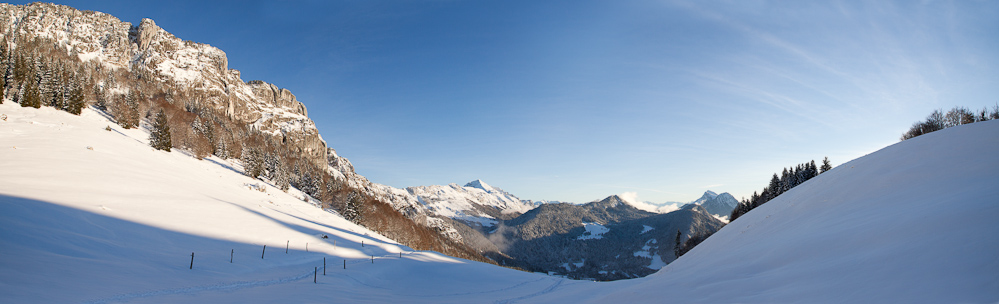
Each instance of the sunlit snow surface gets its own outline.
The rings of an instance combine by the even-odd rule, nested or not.
[[[609,282],[574,281],[412,250],[304,202],[299,192],[284,193],[261,181],[240,175],[238,163],[214,158],[199,161],[182,152],[158,152],[148,146],[146,130],[122,130],[92,109],[79,117],[49,108],[22,108],[6,100],[0,111],[8,119],[0,121],[0,303],[98,303],[121,302],[162,303],[360,303],[369,302],[424,303],[696,302],[709,303],[806,303],[825,302],[922,303],[999,302],[999,223],[999,156],[999,120],[956,127],[908,140],[840,166],[801,185],[736,220],[672,264],[647,278]],[[189,269],[192,251],[195,255],[193,270]]]
[[[597,223],[587,222],[583,223],[585,231],[576,239],[579,240],[598,239],[602,239],[604,234],[610,231],[610,229],[604,226]]]

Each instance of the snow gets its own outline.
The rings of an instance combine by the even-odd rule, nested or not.
[[[654,256],[658,256],[658,254],[653,254],[649,251],[652,249],[652,245],[657,243],[657,239],[648,239],[642,249],[642,250],[634,252],[632,256],[637,256],[651,258]]]
[[[668,265],[663,260],[661,256],[657,253],[651,257],[651,261],[650,265],[646,266],[647,267],[651,269],[658,270]]]
[[[489,192],[495,191],[494,188],[484,182],[480,179],[471,182],[466,185],[466,187],[472,187],[484,190],[484,191]]]
[[[834,168],[735,220],[679,259],[649,277],[611,282],[575,281],[454,258],[427,251],[415,251],[297,198],[298,191],[283,192],[266,183],[243,176],[237,163],[212,157],[199,161],[182,151],[158,152],[147,145],[148,132],[142,129],[123,130],[90,108],[79,117],[49,108],[23,108],[6,100],[0,109],[9,119],[0,122],[0,278],[1,303],[80,303],[138,302],[263,303],[272,302],[537,303],[568,302],[611,303],[634,302],[738,303],[842,302],[996,303],[999,299],[999,238],[995,238],[999,191],[999,120],[950,128],[911,139]],[[318,266],[317,285],[309,280]],[[326,276],[322,276],[323,257],[327,260]],[[189,268],[192,251],[195,255],[193,270]],[[265,244],[265,259],[259,258]]]
[[[585,231],[576,240],[603,239],[603,234],[609,232],[610,229],[600,224],[596,223],[588,222],[583,223]]]
[[[439,216],[448,217],[488,227],[494,226],[499,222],[495,217],[482,211],[483,207],[497,209],[501,214],[522,213],[527,212],[535,207],[532,203],[526,202],[498,188],[493,187],[480,180],[476,180],[462,186],[453,183],[446,186],[435,185],[429,186],[411,187],[407,188],[408,194],[415,198],[431,212]]]
[[[463,302],[480,297],[499,300],[538,293],[563,280],[445,256],[434,252],[413,250],[301,200],[298,191],[283,192],[269,184],[241,175],[239,164],[214,157],[200,161],[179,150],[168,152],[153,150],[147,143],[148,133],[141,129],[124,130],[89,108],[80,117],[50,108],[22,108],[8,100],[0,105],[0,112],[9,118],[0,122],[0,254],[0,303],[190,302],[192,295],[200,302],[328,302],[332,297],[345,302],[413,302],[420,303]],[[318,285],[311,281],[314,268],[319,267]],[[324,256],[327,260],[326,277],[321,275]],[[195,255],[193,269],[188,269],[192,251]],[[265,259],[259,258],[266,244]],[[234,263],[228,263],[231,249]],[[287,241],[290,252],[283,252]]]
[[[647,302],[659,299],[677,299],[681,302],[716,303],[992,303],[999,301],[999,239],[994,236],[998,230],[999,164],[999,121],[987,121],[946,129],[901,142],[841,165],[802,184],[734,221],[661,271],[642,279],[590,286],[579,284],[563,286],[559,293],[532,298],[533,302],[555,301],[568,294],[578,298],[594,297],[593,302]]]
[[[643,234],[655,229],[656,228],[647,225],[643,225],[643,231],[639,234]]]

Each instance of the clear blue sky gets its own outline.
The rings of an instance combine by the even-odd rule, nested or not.
[[[765,186],[771,174],[787,166],[828,156],[837,165],[894,143],[909,126],[935,109],[961,105],[976,110],[999,103],[999,1],[723,1],[441,1],[304,1],[300,2],[210,1],[57,1],[78,8],[105,12],[135,24],[144,16],[182,39],[211,44],[228,53],[230,68],[241,70],[244,80],[260,79],[291,90],[307,106],[323,137],[372,181],[398,187],[467,182],[479,178],[525,199],[585,202],[624,192],[637,192],[641,201],[691,201],[708,189],[743,197]]]

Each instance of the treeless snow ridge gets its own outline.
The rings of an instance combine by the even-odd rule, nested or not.
[[[123,130],[98,112],[87,108],[81,117],[49,108],[24,108],[7,101],[0,108],[8,120],[0,120],[0,303],[236,303],[343,303],[386,302],[415,303],[688,302],[716,303],[831,302],[999,302],[999,226],[994,219],[999,217],[999,120],[951,128],[902,142],[838,167],[803,184],[734,221],[680,259],[647,278],[609,282],[573,281],[413,250],[316,207],[293,188],[287,194],[265,182],[242,176],[239,163],[215,158],[198,160],[181,151],[156,151],[147,145],[148,130]]]

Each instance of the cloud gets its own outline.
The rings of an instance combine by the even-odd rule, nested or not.
[[[679,209],[682,204],[677,203],[671,204],[657,204],[648,202],[644,202],[638,199],[638,195],[637,192],[625,192],[618,195],[624,202],[638,209],[650,212],[657,213],[666,213],[674,211]]]
[[[618,195],[624,202],[638,209],[651,212],[656,212],[657,206],[638,200],[638,196],[637,192],[625,192]]]

